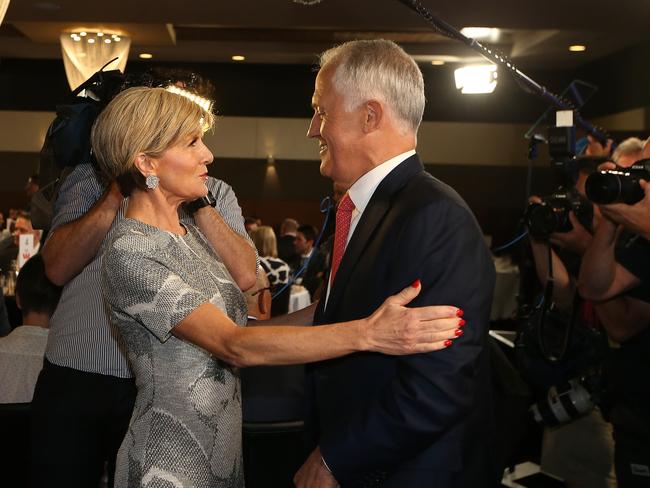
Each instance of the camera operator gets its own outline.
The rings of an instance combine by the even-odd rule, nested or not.
[[[564,479],[568,486],[574,488],[615,488],[615,480],[613,472],[613,447],[611,437],[611,425],[606,423],[597,407],[588,413],[566,424],[544,428],[541,458],[542,470]],[[589,303],[575,303],[576,281],[580,257],[588,246],[592,236],[571,211],[569,218],[573,229],[564,233],[556,232],[551,234],[548,240],[539,240],[531,237],[530,242],[537,275],[542,286],[546,287],[549,276],[549,259],[552,267],[553,285],[553,302],[561,314],[569,321],[574,306],[581,307],[577,316],[575,327],[593,328],[597,325],[593,322]],[[570,378],[580,374],[580,369],[588,359],[571,357],[570,362],[576,364],[566,367],[565,375]],[[579,174],[576,188],[580,194],[584,194],[584,182],[588,173],[583,169]],[[585,351],[573,349],[567,352],[573,356],[588,355]],[[531,196],[530,203],[542,203],[541,197]]]
[[[609,406],[608,416],[613,425],[615,444],[615,466],[619,486],[623,488],[650,487],[650,387],[647,380],[650,375],[650,272],[650,245],[644,237],[650,227],[648,185],[642,181],[641,185],[645,192],[645,198],[633,205],[618,204],[610,205],[600,205],[602,219],[584,256],[580,272],[578,285],[580,294],[589,299],[601,301],[610,300],[615,297],[620,306],[604,324],[609,337],[613,342],[605,367]],[[639,233],[618,250],[616,243],[622,229]],[[650,145],[646,142],[640,157],[645,158],[650,157]],[[614,165],[606,163],[598,169],[613,169]]]
[[[572,211],[568,212],[568,225],[561,218],[556,221],[555,233],[540,235],[536,225],[542,212],[538,207],[537,221],[531,217],[534,204],[542,204],[543,200],[536,196],[531,197],[528,221],[531,237],[531,248],[538,278],[544,288],[550,276],[553,280],[552,308],[539,326],[547,337],[553,333],[552,327],[571,334],[569,346],[552,366],[546,365],[548,377],[539,382],[538,389],[547,388],[547,383],[554,380],[561,383],[571,379],[590,376],[590,370],[598,371],[605,354],[605,337],[599,333],[620,311],[622,304],[619,299],[597,304],[577,297],[576,283],[581,259],[592,240],[591,230],[597,226],[600,218],[598,211],[594,213],[585,196],[585,181],[594,168],[589,158],[580,160],[581,164],[574,186],[562,197],[556,193],[552,198],[564,198],[571,202]],[[545,429],[542,451],[542,469],[563,478],[570,487],[614,486],[612,428],[603,418],[598,408],[593,408],[589,412],[567,424]],[[639,139],[631,138],[621,142],[613,156],[621,166],[631,166],[639,157],[643,144]],[[609,156],[612,144],[610,139],[605,146],[590,137],[586,155],[598,157]],[[598,396],[597,375],[589,379],[592,398]],[[563,207],[545,197],[546,202],[557,211]],[[585,408],[591,408],[591,401]]]
[[[67,487],[97,487],[107,462],[109,483],[112,487],[116,454],[128,426],[135,398],[136,388],[120,338],[111,323],[101,295],[100,274],[102,257],[116,223],[123,218],[127,202],[115,183],[107,186],[94,166],[86,160],[74,167],[63,183],[56,201],[51,233],[42,251],[47,277],[56,284],[63,286],[61,300],[51,320],[51,328],[43,368],[38,380],[33,402],[32,441],[32,486]],[[231,186],[210,176],[206,182],[214,200],[203,199],[192,203],[193,213],[180,212],[182,221],[196,223],[221,258],[239,287],[245,290],[256,283],[256,253],[244,229],[241,211]]]

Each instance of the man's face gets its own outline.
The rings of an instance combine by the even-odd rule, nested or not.
[[[14,239],[14,243],[17,247],[19,244],[19,236],[25,234],[33,234],[34,230],[32,226],[31,221],[22,217],[18,217],[16,221],[14,230],[13,235]]]
[[[344,98],[334,87],[332,79],[336,66],[326,65],[317,75],[312,102],[314,114],[311,120],[307,136],[318,140],[321,163],[320,168],[321,174],[335,181],[340,182],[349,186],[368,170],[363,167],[361,145],[364,134],[363,130],[365,113],[363,105],[349,112],[345,110]]]
[[[294,247],[297,253],[303,255],[309,253],[312,247],[312,241],[306,239],[305,235],[301,232],[297,232],[294,241]]]

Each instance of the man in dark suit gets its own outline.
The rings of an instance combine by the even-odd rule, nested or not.
[[[314,295],[321,285],[324,275],[326,258],[325,254],[321,252],[320,247],[317,248],[313,247],[318,236],[318,231],[313,225],[305,224],[298,227],[294,241],[294,245],[297,256],[297,260],[293,264],[292,268],[295,274],[304,267],[306,267],[301,276],[296,282],[301,284],[309,291],[310,297],[314,300],[320,298]]]
[[[298,488],[376,486],[388,488],[421,487],[495,487],[498,478],[493,457],[494,428],[487,345],[488,324],[495,270],[474,216],[454,190],[425,172],[415,152],[417,130],[424,110],[423,78],[414,60],[392,41],[352,41],[323,53],[312,102],[314,115],[307,135],[319,141],[322,174],[350,187],[338,210],[332,264],[327,289],[316,310],[315,325],[358,319],[372,311],[388,296],[419,278],[423,289],[413,306],[452,303],[464,311],[455,343],[439,352],[398,357],[362,353],[310,366],[312,417],[310,427],[317,445],[294,478]]]

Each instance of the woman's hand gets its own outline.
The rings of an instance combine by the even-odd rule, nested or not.
[[[462,335],[462,328],[465,322],[462,318],[463,311],[453,306],[431,306],[416,308],[409,308],[405,306],[416,297],[421,290],[420,280],[416,280],[412,285],[406,288],[399,293],[390,297],[369,317],[363,321],[367,350],[392,355],[403,355],[427,352],[441,349],[451,345],[452,340]]]

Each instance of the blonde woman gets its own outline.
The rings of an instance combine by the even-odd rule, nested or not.
[[[138,390],[134,413],[118,455],[115,486],[242,487],[241,412],[238,366],[289,364],[323,360],[360,351],[372,351],[387,354],[409,354],[439,349],[450,344],[459,326],[458,308],[446,306],[413,309],[404,306],[420,292],[419,280],[386,302],[366,319],[319,327],[297,327],[275,326],[246,328],[246,301],[223,263],[197,227],[179,221],[178,206],[207,196],[207,166],[214,159],[201,137],[214,118],[190,99],[159,88],[131,88],[118,95],[99,116],[92,130],[92,148],[102,169],[110,178],[117,180],[129,200],[124,219],[117,223],[112,241],[104,257],[102,278],[103,292],[113,319],[126,343]],[[306,325],[311,318],[304,311],[298,318]]]

